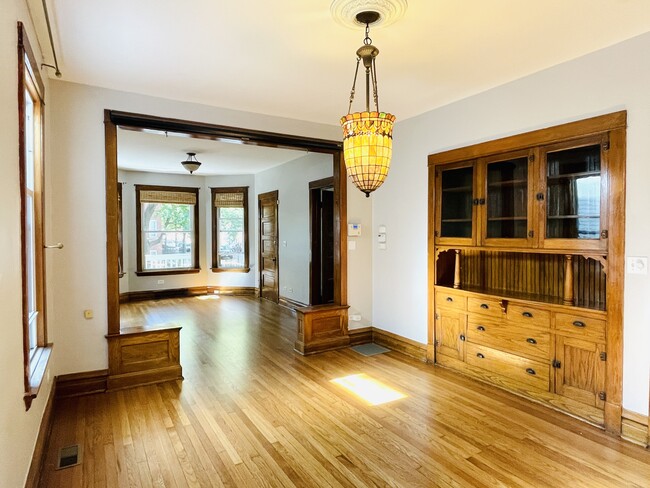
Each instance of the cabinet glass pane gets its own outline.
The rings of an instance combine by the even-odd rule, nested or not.
[[[548,153],[547,158],[547,207],[546,238],[595,239],[600,237],[601,164],[600,157],[600,144],[586,147],[565,150]]]
[[[441,171],[441,188],[442,192],[441,205],[441,237],[452,237],[471,238],[472,234],[472,208],[473,186],[473,167],[448,170]]]
[[[527,238],[528,161],[526,157],[511,160],[489,163],[487,169],[487,238]]]

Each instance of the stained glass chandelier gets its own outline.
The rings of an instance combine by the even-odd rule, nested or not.
[[[369,197],[371,193],[382,185],[388,173],[392,154],[392,132],[395,116],[389,113],[379,111],[376,66],[375,59],[379,53],[369,36],[369,26],[379,19],[380,15],[374,11],[365,11],[357,14],[356,19],[360,24],[365,24],[365,37],[362,46],[356,51],[357,59],[355,74],[349,100],[348,114],[341,118],[341,124],[343,131],[344,159],[348,174],[357,188],[363,192]],[[351,113],[359,67],[362,61],[365,69],[365,97],[366,111]],[[371,84],[375,111],[370,111],[370,94]]]

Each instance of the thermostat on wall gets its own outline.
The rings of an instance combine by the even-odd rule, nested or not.
[[[352,223],[348,224],[348,236],[361,236],[361,225],[357,223]]]

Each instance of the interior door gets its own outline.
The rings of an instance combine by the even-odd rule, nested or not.
[[[311,245],[310,280],[310,305],[334,303],[334,276],[335,272],[334,261],[334,202],[333,179],[332,177],[310,182],[310,223]]]
[[[260,297],[270,300],[277,303],[279,294],[278,271],[278,254],[277,250],[278,236],[278,190],[258,195],[259,235],[259,262],[260,270],[259,283]]]

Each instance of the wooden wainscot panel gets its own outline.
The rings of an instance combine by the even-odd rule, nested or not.
[[[123,329],[119,335],[108,335],[109,357],[109,369],[107,383],[107,390],[113,390],[154,383],[182,379],[182,369],[180,363],[180,326],[166,324],[153,328],[137,328]]]
[[[622,437],[627,440],[636,444],[646,447],[650,445],[650,440],[648,428],[648,416],[623,409],[622,414]]]
[[[348,318],[347,313],[349,306],[345,305],[318,305],[320,306],[304,307],[296,309],[298,324],[298,332],[295,344],[295,350],[304,355],[316,353],[349,346],[350,342],[347,325]]]

